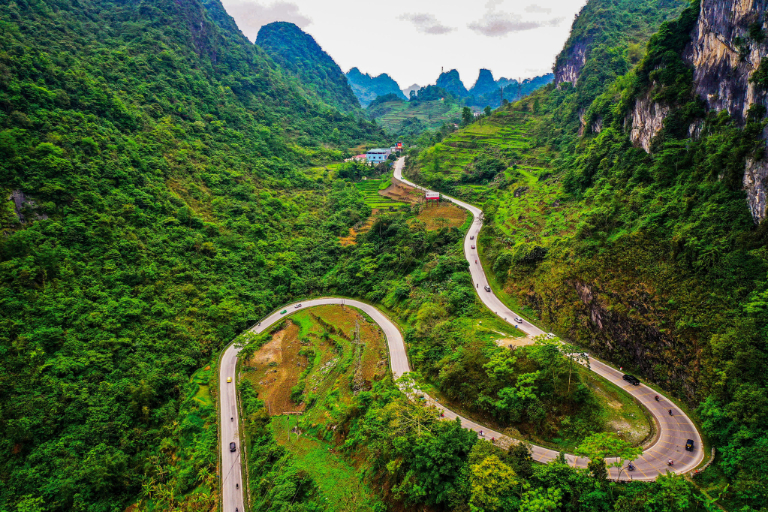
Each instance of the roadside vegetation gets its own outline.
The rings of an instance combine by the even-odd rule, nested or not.
[[[483,260],[501,297],[552,329],[620,365],[636,369],[641,376],[689,403],[717,451],[715,462],[700,478],[720,504],[731,509],[760,510],[768,497],[758,482],[764,479],[764,449],[768,433],[762,420],[766,404],[756,399],[768,386],[764,373],[758,369],[767,356],[762,339],[766,338],[766,222],[756,227],[750,215],[741,182],[747,157],[759,157],[765,145],[759,138],[766,124],[764,108],[752,108],[742,129],[725,114],[707,113],[692,93],[692,77],[680,57],[700,7],[696,1],[675,20],[666,23],[639,54],[634,45],[593,49],[576,85],[549,86],[434,144],[410,152],[406,174],[419,182],[482,205],[487,223],[479,237]],[[647,93],[672,109],[663,129],[653,142],[650,154],[632,145],[624,124],[637,98]],[[691,139],[687,130],[692,125],[701,126],[701,138]]]

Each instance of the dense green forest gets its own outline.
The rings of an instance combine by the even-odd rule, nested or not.
[[[305,89],[315,92],[325,103],[336,107],[342,111],[352,111],[360,108],[360,104],[352,90],[344,74],[336,63],[315,41],[311,36],[292,23],[284,22],[274,22],[260,28],[255,44],[260,47],[284,70],[297,76]]]
[[[45,510],[121,510],[138,498],[143,485],[158,481],[179,497],[205,480],[216,455],[197,433],[213,420],[209,412],[195,413],[197,420],[177,425],[189,412],[190,376],[239,331],[272,308],[317,287],[316,280],[337,259],[335,237],[371,212],[354,188],[334,191],[321,176],[304,175],[302,168],[342,158],[351,145],[383,143],[383,133],[369,122],[344,115],[306,91],[298,80],[282,72],[258,47],[248,43],[217,1],[145,2],[60,0],[7,3],[0,6],[0,188],[6,196],[20,190],[27,199],[19,212],[27,221],[21,224],[11,202],[4,203],[0,244],[0,438],[0,510],[13,510],[41,500]],[[193,447],[196,437],[209,450],[182,475],[174,469],[175,460]]]
[[[450,226],[442,217],[429,229],[422,204],[390,206],[372,218],[362,178],[388,179],[388,168],[338,163],[355,147],[389,143],[379,126],[362,118],[333,61],[300,32],[267,51],[248,42],[217,0],[38,0],[0,4],[0,192],[13,198],[0,209],[0,469],[0,511],[121,511],[132,505],[149,510],[209,510],[217,504],[216,357],[223,346],[264,315],[289,301],[326,294],[359,297],[385,310],[404,330],[416,386],[480,419],[529,440],[588,454],[590,446],[614,432],[599,383],[576,369],[568,353],[545,341],[513,351],[498,346],[499,332],[509,328],[478,303],[461,247],[470,220]],[[325,408],[324,421],[301,426],[356,466],[387,509],[478,511],[630,511],[765,510],[768,442],[765,364],[768,333],[768,227],[753,224],[740,183],[746,157],[761,157],[766,109],[752,108],[744,126],[706,110],[692,92],[692,74],[680,58],[700,7],[667,0],[591,0],[579,16],[558,67],[575,46],[588,47],[578,82],[549,86],[476,121],[467,107],[460,132],[447,122],[422,135],[412,126],[408,171],[413,178],[482,205],[487,217],[479,248],[496,290],[525,315],[688,401],[717,452],[714,465],[691,481],[670,475],[651,483],[608,483],[603,455],[594,455],[589,470],[575,470],[561,458],[547,465],[534,464],[524,444],[502,450],[406,398],[388,376],[340,405],[337,390],[312,398],[310,407]],[[273,422],[252,387],[241,387],[254,511],[316,511],[328,509],[317,483],[273,437]],[[664,102],[671,111],[649,154],[631,144],[624,123],[636,100],[646,94]],[[449,95],[431,86],[413,102],[380,102],[423,106]],[[282,50],[308,52],[300,67],[279,56]],[[688,138],[692,123],[701,123],[701,138]],[[351,245],[339,244],[352,228],[359,230]],[[268,338],[247,339],[250,351]]]
[[[614,39],[614,46],[598,45],[591,50],[575,85],[550,86],[446,138],[436,146],[413,152],[409,159],[410,174],[422,182],[481,204],[489,222],[480,239],[484,259],[509,302],[540,318],[541,322],[672,392],[695,407],[699,421],[717,451],[714,465],[695,480],[730,509],[761,510],[768,498],[761,483],[768,468],[765,394],[768,382],[762,369],[768,357],[764,341],[768,336],[766,310],[767,224],[754,225],[742,186],[746,157],[763,158],[764,148],[765,108],[757,105],[751,108],[743,127],[724,113],[709,112],[693,92],[693,73],[681,58],[701,8],[696,0],[676,19],[663,24],[645,48]],[[650,97],[671,109],[649,153],[631,143],[626,124],[638,98]],[[623,33],[617,17],[604,14],[629,12],[616,2],[590,2],[575,24],[571,42],[604,26],[610,35]],[[655,2],[633,3],[635,9],[651,9]],[[701,127],[699,138],[690,138],[690,125]]]

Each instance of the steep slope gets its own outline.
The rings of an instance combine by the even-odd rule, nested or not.
[[[435,85],[460,98],[468,97],[468,92],[460,78],[458,71],[456,69],[441,73],[437,80]]]
[[[546,87],[525,100],[446,138],[442,143],[410,157],[411,175],[443,190],[481,203],[492,225],[481,237],[481,247],[500,287],[548,325],[678,395],[699,410],[704,430],[714,441],[718,451],[714,466],[698,478],[729,509],[757,510],[768,500],[762,481],[767,434],[764,396],[768,390],[764,368],[768,354],[763,340],[768,336],[768,255],[768,223],[762,219],[765,184],[765,77],[766,47],[765,3],[716,0],[694,2],[675,20],[663,23],[640,52],[643,57],[630,73],[637,51],[615,38],[638,3],[617,10],[617,2],[592,0],[581,14],[563,55],[577,55],[574,45],[582,44],[584,58],[575,66],[560,58],[556,67],[560,87]],[[627,27],[626,33],[649,23],[641,19]],[[619,44],[618,51],[601,43]]]
[[[403,99],[407,99],[397,83],[388,74],[381,74],[375,77],[360,72],[358,68],[353,67],[346,75],[348,81],[358,99],[363,107],[367,107],[376,97],[383,96],[390,94],[395,94]]]
[[[745,2],[707,1],[702,2],[702,11],[690,42],[684,53],[684,60],[694,67],[693,83],[695,92],[711,111],[727,111],[741,126],[745,123],[751,110],[757,106],[768,107],[768,40],[764,13],[768,10],[768,2],[758,0],[750,4]],[[749,207],[755,223],[761,223],[768,215],[768,159],[757,155],[746,159],[746,168],[742,182],[746,190]]]
[[[339,247],[332,240],[370,212],[354,189],[330,190],[321,179],[305,177],[302,167],[341,158],[345,147],[383,139],[379,129],[322,104],[241,35],[216,1],[160,0],[150,3],[96,0],[2,3],[0,43],[0,188],[4,194],[0,246],[0,438],[0,510],[123,510],[146,492],[154,497],[156,509],[211,508],[216,503],[216,430],[206,380],[190,381],[191,374],[209,364],[223,345],[265,311],[315,287]]]
[[[565,82],[577,83],[580,75],[593,49],[601,45],[625,48],[630,46],[636,51],[644,45],[650,35],[655,32],[663,21],[677,15],[686,4],[685,0],[589,0],[574,20],[569,38],[556,60],[554,71],[556,85]]]
[[[312,91],[325,102],[343,111],[352,111],[360,106],[342,71],[332,58],[321,48],[311,36],[292,23],[284,22],[275,22],[263,26],[259,31],[255,44],[260,47],[280,66],[297,77],[305,88]]]

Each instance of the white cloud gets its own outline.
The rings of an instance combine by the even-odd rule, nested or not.
[[[456,28],[447,26],[440,23],[434,15],[423,13],[408,13],[400,16],[399,19],[409,21],[415,25],[420,32],[428,34],[439,35],[449,33],[455,31]]]
[[[525,11],[529,13],[543,13],[547,14],[551,13],[552,9],[551,8],[543,7],[540,6],[535,4],[532,4],[525,7]]]
[[[559,25],[563,20],[563,18],[555,18],[547,20],[525,20],[518,14],[493,11],[488,11],[481,19],[471,22],[468,26],[470,29],[480,34],[491,37],[501,37],[514,32],[519,32],[531,30],[544,27],[551,27]]]
[[[298,6],[298,10],[286,11],[282,17],[303,27],[307,24],[287,16],[297,14],[312,22],[306,30],[343,69],[356,67],[375,76],[386,72],[403,86],[415,83],[422,85],[433,84],[440,73],[441,67],[458,70],[465,79],[476,78],[479,68],[491,69],[495,77],[503,76],[521,78],[547,73],[568,36],[571,18],[585,5],[586,0],[483,0],[473,2],[435,0],[222,0],[242,29],[245,21],[229,7],[233,4],[255,3],[269,7],[280,1]],[[492,37],[466,27],[472,21],[480,22],[488,10],[519,14],[522,22],[539,23],[555,17],[564,17],[563,23],[509,33],[503,37]],[[439,33],[441,26],[453,30],[442,35],[434,35],[420,30],[410,22],[398,18],[404,13],[434,13],[434,22],[425,26]],[[551,9],[551,13],[532,13],[525,10],[529,3]],[[256,22],[250,37],[255,37],[260,22]],[[274,17],[263,22],[276,21]],[[490,1],[491,10],[485,6]]]
[[[292,22],[303,29],[312,23],[312,19],[302,14],[295,3],[279,1],[266,6],[259,3],[239,0],[224,0],[223,4],[227,11],[236,21],[242,33],[252,41],[256,39],[259,29],[265,25],[277,21]]]

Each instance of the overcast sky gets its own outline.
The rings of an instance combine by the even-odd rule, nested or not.
[[[475,82],[480,68],[490,69],[495,77],[520,78],[532,77],[550,72],[555,58],[567,38],[574,16],[587,0],[334,0],[223,0],[224,5],[247,37],[254,41],[260,26],[275,21],[288,21],[296,24],[311,35],[345,72],[354,66],[374,76],[386,72],[404,88],[414,83],[421,85],[434,83],[443,67],[446,71],[456,68],[468,89]]]

